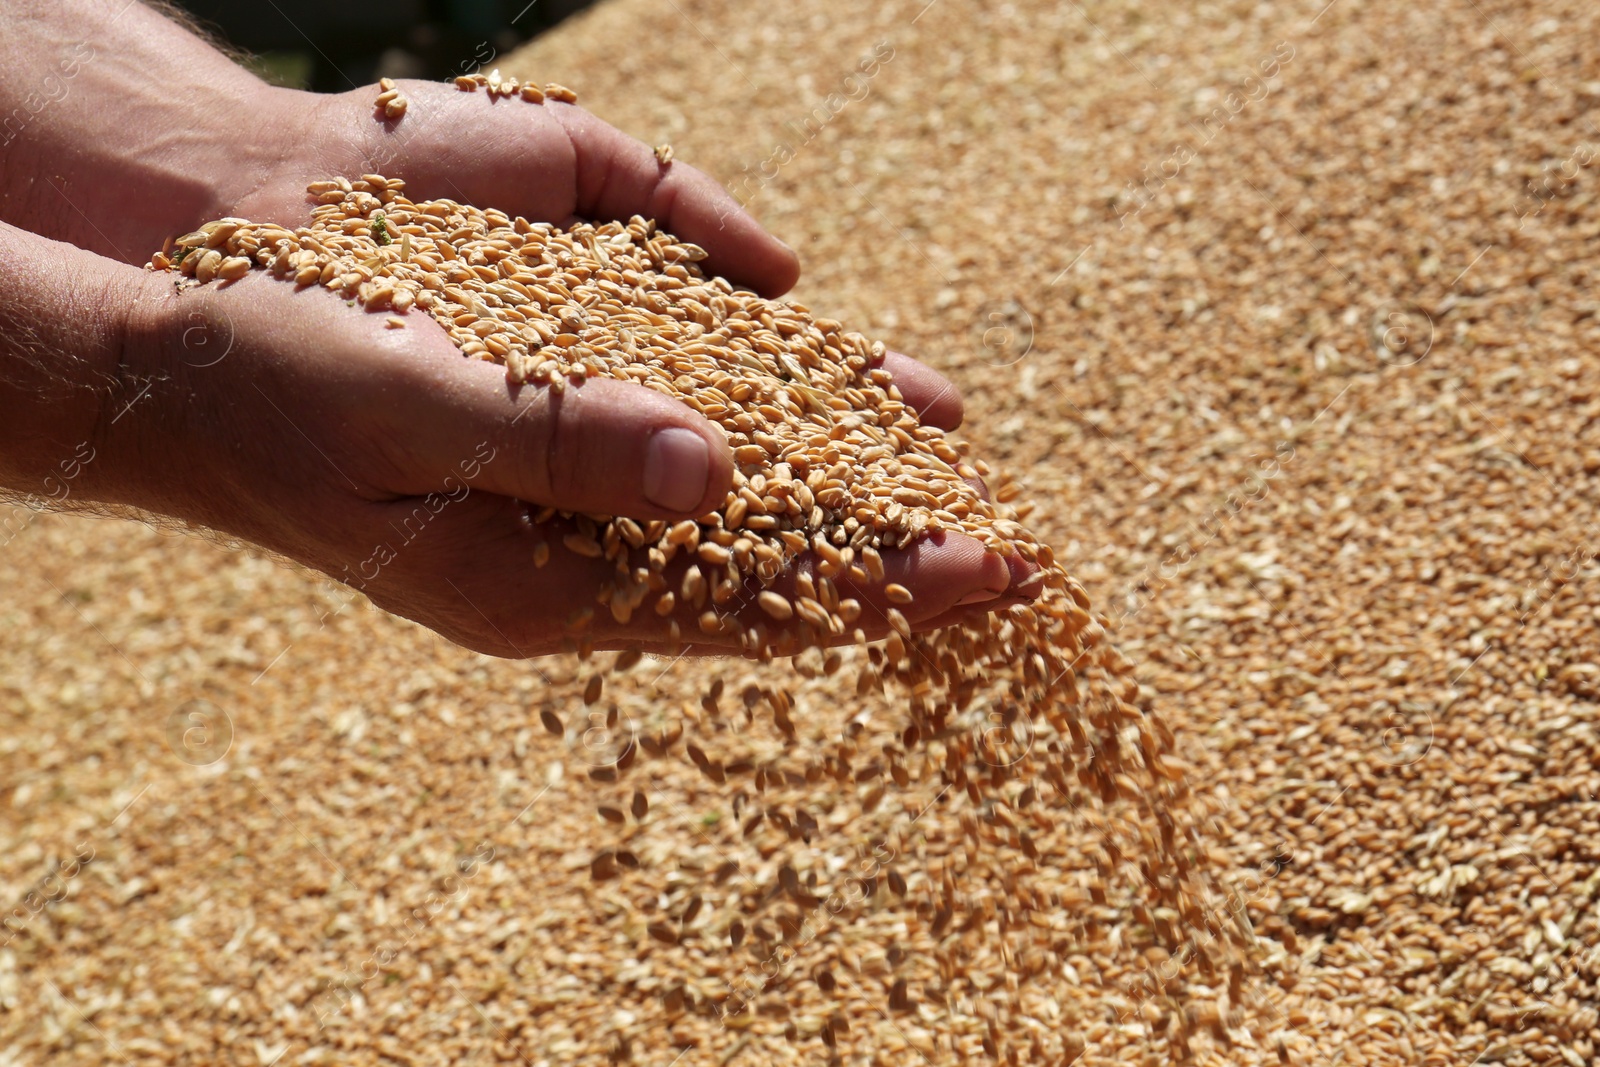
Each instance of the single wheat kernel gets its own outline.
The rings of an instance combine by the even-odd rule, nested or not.
[[[216,277],[222,280],[231,281],[242,277],[250,271],[252,265],[249,258],[242,256],[231,256],[221,260],[216,271]]]
[[[567,534],[563,538],[563,543],[566,548],[576,554],[590,558],[601,558],[604,554],[601,545],[592,538],[577,532]]]
[[[885,613],[886,619],[895,632],[903,639],[909,639],[911,635],[911,628],[904,614],[895,608],[891,607]]]
[[[204,285],[215,279],[223,259],[223,255],[215,249],[208,249],[199,253],[194,270],[195,280]]]
[[[763,590],[758,597],[759,606],[766,614],[777,621],[786,621],[794,615],[794,607],[787,598],[771,590]]]

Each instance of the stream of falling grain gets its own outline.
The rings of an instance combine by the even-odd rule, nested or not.
[[[719,674],[696,706],[625,722],[603,679],[639,663],[637,648],[589,675],[582,700],[599,732],[588,771],[597,811],[616,837],[591,857],[597,913],[638,961],[615,996],[640,1009],[594,1039],[617,1052],[672,1034],[774,1033],[836,1051],[878,1018],[890,1021],[888,1042],[953,1056],[1055,1064],[1075,1057],[1096,1025],[1136,1026],[1180,1057],[1198,1028],[1222,1042],[1246,1022],[1242,986],[1252,935],[1242,909],[1217,899],[1172,733],[1140,694],[1083,589],[1002,503],[991,502],[973,483],[987,470],[938,428],[921,424],[879,363],[884,348],[796,303],[763,299],[700,270],[704,252],[643,220],[556,227],[444,200],[412,203],[401,180],[368,175],[313,183],[314,222],[296,230],[226,218],[177,239],[151,262],[205,281],[238,277],[249,262],[299,286],[323,285],[374,310],[429,314],[469,357],[503,364],[512,387],[577,388],[590,376],[636,382],[678,398],[724,429],[739,468],[718,512],[676,524],[538,510],[532,568],[575,557],[612,564],[592,610],[573,618],[570,643],[583,661],[664,628],[669,648],[708,642],[761,663],[793,656],[799,673],[834,678],[836,707],[800,706],[783,670],[752,664],[733,687]],[[906,615],[916,598],[885,578],[882,555],[940,531],[956,531],[1039,568],[1028,581],[1032,602],[917,632]],[[711,821],[650,807],[645,788],[652,760],[687,758],[733,817]],[[898,718],[852,713],[851,702],[887,693],[903,708]],[[839,644],[865,649],[853,678],[843,674]],[[544,709],[543,727],[563,735],[570,725]],[[1076,995],[1085,983],[1102,991],[1095,1003]]]

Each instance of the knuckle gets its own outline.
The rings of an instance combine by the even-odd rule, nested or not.
[[[558,453],[560,448],[558,420],[559,412],[547,391],[542,391],[534,399],[516,429],[514,447],[520,469],[529,484],[529,495],[539,497],[537,502],[549,504],[558,491],[561,463]]]
[[[536,460],[542,464],[544,485],[553,502],[572,502],[585,494],[587,480],[582,469],[586,450],[582,441],[584,427],[583,402],[578,390],[569,389],[558,395],[545,393],[546,418],[542,420],[545,432],[541,454]]]

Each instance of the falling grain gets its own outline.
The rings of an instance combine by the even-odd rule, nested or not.
[[[172,243],[191,250],[176,267],[203,284],[217,277],[224,257],[252,259],[281,279],[321,286],[372,309],[417,309],[431,316],[467,358],[503,364],[509,385],[560,391],[599,376],[649,384],[697,406],[725,432],[738,466],[728,496],[712,514],[671,524],[533,509],[531,564],[597,567],[596,599],[571,618],[568,633],[587,658],[599,618],[658,642],[716,641],[759,662],[790,655],[800,677],[833,678],[847,661],[835,644],[855,644],[854,694],[904,693],[903,720],[867,750],[850,739],[877,724],[852,723],[838,748],[818,737],[781,684],[744,687],[732,702],[716,677],[695,707],[635,709],[664,722],[635,737],[622,727],[615,698],[584,744],[600,746],[582,774],[604,826],[640,836],[640,848],[602,849],[589,863],[593,881],[657,879],[672,851],[645,842],[682,824],[682,813],[650,820],[644,795],[621,784],[638,757],[688,759],[710,797],[739,789],[731,818],[719,807],[696,816],[695,838],[727,832],[738,847],[827,849],[843,825],[863,834],[903,812],[890,793],[936,787],[922,805],[953,804],[951,842],[1005,901],[999,966],[1015,966],[1010,947],[1049,960],[1059,937],[1041,900],[1062,890],[1039,888],[1056,820],[1142,798],[1144,815],[1104,823],[1105,855],[1142,854],[1147,862],[1132,890],[1163,916],[1144,925],[1172,957],[1201,936],[1216,943],[1190,967],[1231,965],[1246,928],[1225,923],[1220,942],[1194,904],[1198,876],[1186,839],[1148,826],[1186,788],[1159,722],[1133,703],[1137,691],[1081,588],[1003,505],[992,504],[973,484],[967,446],[920,422],[879,364],[885,347],[793,303],[765,300],[702,271],[705,249],[667,235],[648,219],[554,227],[451,201],[411,202],[401,180],[372,175],[313,183],[314,225],[289,232],[240,219],[222,219]],[[885,555],[941,530],[964,533],[998,554],[1038,561],[1033,603],[936,631],[918,631],[912,590],[886,581]],[[789,907],[747,923],[731,913],[760,913],[767,896],[744,901],[722,889],[739,864],[686,866],[672,878],[686,917],[726,931],[735,950],[748,931],[763,944],[801,940],[807,914],[840,897],[813,867],[788,861],[767,877]],[[906,876],[893,863],[857,876],[863,895],[940,941],[986,929],[982,915],[958,903],[947,874]],[[654,952],[678,954],[684,932],[641,901],[610,917],[647,933]],[[582,682],[583,707],[601,703],[605,673],[620,674],[640,660],[636,647]],[[493,73],[469,76],[463,89],[528,99],[527,86]],[[1119,860],[1111,859],[1075,897],[1105,907]],[[846,592],[843,583],[882,584],[889,606],[880,615]],[[888,985],[892,1012],[918,1011],[907,977]],[[1088,931],[1080,909],[1061,910],[1066,930]],[[746,734],[767,729],[776,747],[753,747]],[[545,730],[564,735],[560,717],[541,709]],[[751,791],[764,798],[755,812],[740,813]],[[883,956],[892,970],[905,955],[894,945]],[[543,95],[570,103],[571,93],[550,85]],[[833,782],[847,791],[824,804]],[[830,1041],[849,1031],[826,1025]]]

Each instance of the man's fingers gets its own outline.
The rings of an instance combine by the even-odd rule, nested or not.
[[[753,580],[728,599],[713,598],[711,575],[718,571],[691,554],[678,554],[664,571],[665,587],[647,594],[620,623],[595,595],[615,571],[611,561],[574,552],[567,542],[577,523],[558,519],[536,528],[525,521],[525,506],[504,498],[473,494],[450,500],[411,498],[380,505],[371,540],[379,545],[368,559],[345,562],[341,577],[364,589],[384,608],[423,621],[461,643],[496,656],[547,655],[580,631],[600,648],[638,647],[672,656],[737,653],[741,639],[734,628],[701,626],[702,616],[737,619],[743,628],[760,626],[770,640],[799,625],[795,617],[776,619],[758,601],[763,590],[794,601],[798,572],[816,577],[816,558],[808,554],[764,589]],[[898,607],[917,632],[955,624],[1028,602],[1042,589],[1042,573],[1019,557],[998,558],[964,535],[940,532],[904,552],[885,553],[885,582],[856,584],[836,575],[840,595],[861,601],[861,616],[833,643],[849,643],[849,630],[858,626],[874,641],[889,633],[888,609]],[[889,583],[916,590],[909,606],[886,594]],[[545,567],[535,566],[535,546],[542,542],[550,552]],[[671,642],[669,626],[677,621],[680,642]],[[691,567],[700,572],[696,582],[684,581]],[[687,594],[697,586],[702,590],[697,604]]]
[[[793,250],[766,231],[715,180],[682,162],[661,163],[650,148],[577,107],[549,105],[550,111],[566,130],[576,152],[577,215],[593,219],[626,219],[636,214],[656,219],[662,228],[682,239],[702,246],[710,255],[703,265],[709,273],[724,276],[772,298],[789,290],[799,277],[799,262]]]
[[[608,379],[593,379],[555,391],[547,386],[508,386],[502,367],[463,359],[452,348],[415,355],[408,374],[423,377],[392,397],[397,407],[385,421],[400,444],[404,478],[412,492],[440,486],[448,478],[490,492],[564,510],[647,519],[685,518],[704,514],[722,505],[732,478],[732,456],[721,431],[685,405],[650,388]]]
[[[1005,558],[986,550],[977,539],[955,532],[935,531],[902,550],[883,553],[885,583],[860,586],[845,579],[841,584],[864,602],[868,609],[885,615],[890,606],[898,606],[914,628],[955,608],[983,604],[1002,596],[1014,581]],[[911,592],[914,598],[909,605],[896,605],[883,591],[890,584],[900,585]]]
[[[897,352],[886,352],[881,366],[890,372],[906,403],[916,409],[921,422],[949,431],[960,427],[964,416],[964,404],[959,392],[952,383],[937,371],[915,359]]]
[[[986,551],[981,542],[959,532],[935,531],[900,551],[884,551],[884,581],[854,582],[843,572],[832,577],[841,598],[853,598],[861,604],[861,614],[848,628],[860,628],[874,641],[889,632],[888,609],[897,608],[915,630],[929,629],[929,622],[959,619],[969,613],[1012,607],[1037,595],[1032,580],[1037,568],[1016,557],[1006,558]],[[809,552],[765,586],[750,580],[734,599],[719,605],[707,604],[708,609],[737,617],[745,626],[761,624],[771,633],[796,625],[796,617],[779,610],[777,616],[762,607],[760,596],[764,591],[792,604],[799,595],[799,577],[818,578],[817,558]],[[888,595],[890,585],[898,585],[911,594],[911,603],[902,603],[904,594]],[[836,642],[849,640],[841,634]]]
[[[939,372],[915,359],[890,350],[878,364],[892,374],[893,382],[906,402],[917,411],[919,420],[924,424],[935,426],[948,432],[960,427],[964,417],[964,403],[957,388]],[[966,481],[985,502],[991,499],[988,487],[979,477],[967,477]]]

